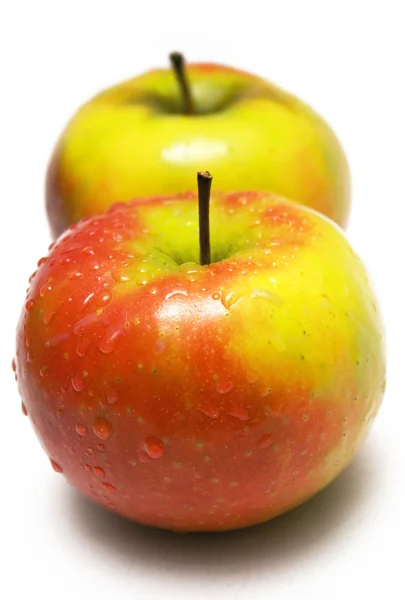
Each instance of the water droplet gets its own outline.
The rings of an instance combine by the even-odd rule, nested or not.
[[[268,300],[272,303],[277,306],[281,306],[284,302],[282,298],[277,294],[272,291],[268,290],[260,289],[256,289],[258,290],[254,290],[251,294],[251,298],[253,299],[258,298],[262,298]]]
[[[169,293],[165,296],[165,299],[168,300],[173,297],[177,295],[188,296],[188,294],[186,291],[180,290],[176,290]]]
[[[188,274],[196,273],[203,270],[203,268],[200,264],[193,262],[188,262],[181,264],[178,269],[181,272]]]
[[[29,312],[30,312],[33,306],[34,302],[31,298],[30,300],[27,301],[25,307],[28,313]]]
[[[86,306],[94,296],[94,292],[91,292],[91,293],[87,295],[85,299],[83,300],[82,305],[83,307],[87,307]]]
[[[87,435],[88,431],[87,427],[83,424],[78,423],[75,428],[77,433],[81,436],[83,436],[83,437]]]
[[[21,405],[21,409],[24,416],[27,416],[28,414],[27,410],[24,403],[22,401]]]
[[[40,368],[39,373],[41,377],[45,377],[47,369],[47,366],[45,365]]]
[[[269,434],[267,434],[263,436],[262,437],[259,441],[258,445],[262,448],[266,448],[266,447],[270,446],[270,445],[272,441],[272,436]]]
[[[56,312],[54,309],[47,310],[49,311],[44,312],[43,318],[43,322],[48,326],[51,321]]]
[[[89,464],[85,464],[85,467],[84,467],[87,472],[91,471],[91,466]]]
[[[63,470],[59,464],[54,461],[55,460],[50,459],[50,461],[51,465],[55,472],[59,473],[63,473]]]
[[[15,358],[13,358],[11,364],[12,371],[15,373],[16,371],[16,362]]]
[[[68,272],[67,277],[69,280],[78,279],[82,277],[84,275],[79,271],[74,270]]]
[[[69,337],[69,334],[67,333],[63,333],[53,336],[47,343],[47,345],[54,347],[57,346]]]
[[[234,386],[233,382],[229,380],[219,380],[216,385],[216,389],[219,393],[224,394],[229,393],[227,392],[231,391]]]
[[[95,312],[93,312],[88,314],[78,321],[77,321],[73,327],[73,331],[76,335],[81,333],[98,318],[98,314]]]
[[[116,390],[115,390],[111,388],[107,390],[106,397],[109,404],[113,404],[117,401],[119,396]]]
[[[52,286],[50,282],[48,280],[40,289],[40,296],[41,298],[48,292],[52,290]]]
[[[93,430],[96,436],[101,439],[106,440],[110,437],[111,432],[112,428],[111,423],[107,420],[103,418],[98,418],[93,424]]]
[[[107,290],[103,290],[97,294],[94,299],[94,302],[97,306],[102,307],[106,306],[111,300],[112,298],[112,293]]]
[[[253,372],[249,372],[246,374],[246,378],[247,382],[252,384],[256,382],[258,380],[259,376],[259,374]]]
[[[218,409],[214,407],[205,406],[200,408],[201,412],[207,416],[213,419],[217,419],[219,417],[219,413],[220,414]]]
[[[164,446],[162,440],[155,436],[150,436],[144,439],[144,447],[147,454],[152,458],[160,458],[164,453]]]
[[[47,258],[48,257],[43,257],[38,260],[37,265],[39,267],[46,262]]]
[[[105,489],[109,491],[116,491],[116,487],[113,485],[106,482],[103,482],[102,484]]]
[[[161,340],[158,340],[155,344],[155,354],[157,355],[162,355],[166,348],[166,344]]]
[[[229,415],[237,418],[242,421],[246,421],[249,420],[249,416],[247,411],[246,408],[240,406],[236,406],[232,408],[226,413]]]
[[[82,375],[77,374],[72,377],[71,380],[72,385],[73,389],[77,392],[82,392],[85,386],[85,382],[84,379]]]
[[[105,448],[104,444],[100,443],[98,444],[97,445],[97,449],[101,451],[103,451]]]
[[[92,452],[94,452],[92,447],[88,447],[85,452],[85,453],[88,457],[90,455],[94,453]]]
[[[215,300],[219,300],[221,297],[220,293],[216,292],[215,291],[212,295],[212,298]]]
[[[230,291],[230,292],[226,294],[223,298],[221,298],[222,303],[226,310],[229,310],[233,304],[234,304],[238,301],[241,296],[234,291]]]
[[[112,275],[113,279],[118,283],[126,283],[131,281],[132,279],[131,275],[126,271],[127,272],[114,272]]]
[[[91,246],[87,246],[82,249],[82,251],[83,253],[89,255],[94,255],[95,253],[94,248]]]
[[[99,350],[103,353],[106,354],[113,352],[116,347],[118,339],[121,334],[121,329],[109,329],[106,333],[98,345]]]
[[[76,347],[76,352],[78,356],[83,357],[86,355],[90,345],[90,341],[85,339],[81,339],[78,343]]]
[[[98,466],[94,466],[93,468],[93,472],[100,478],[104,478],[105,477],[105,473],[104,469]]]

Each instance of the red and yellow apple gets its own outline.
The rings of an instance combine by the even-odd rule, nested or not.
[[[189,173],[207,167],[215,173],[216,189],[224,191],[255,189],[274,192],[320,211],[342,226],[346,225],[349,213],[350,191],[348,166],[341,146],[330,128],[319,115],[297,98],[255,75],[218,64],[189,64],[187,72],[195,113],[183,114],[183,96],[171,69],[156,69],[107,89],[83,105],[67,125],[57,144],[50,162],[46,182],[47,211],[54,237],[62,233],[66,227],[84,217],[104,211],[115,201],[126,202],[136,197],[189,191]]]
[[[314,211],[264,192],[214,193],[211,202],[211,264],[199,265],[197,200],[194,194],[142,199],[115,205],[108,212],[73,225],[51,248],[32,277],[18,328],[15,366],[24,408],[56,471],[63,472],[69,482],[91,499],[136,522],[179,531],[228,530],[263,522],[305,501],[335,478],[352,461],[382,401],[385,377],[384,335],[376,299],[364,267],[338,227]]]

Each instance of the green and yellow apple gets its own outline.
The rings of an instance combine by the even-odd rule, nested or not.
[[[336,225],[315,211],[264,192],[213,194],[211,204],[211,262],[202,267],[199,258],[197,198],[191,193],[145,199],[114,205],[109,211],[74,225],[57,240],[32,276],[18,328],[15,366],[24,407],[56,471],[63,472],[69,482],[85,495],[113,511],[144,524],[181,531],[234,529],[262,522],[296,506],[326,486],[348,465],[361,443],[382,401],[385,377],[384,334],[377,303],[364,266]]]
[[[156,69],[107,89],[83,105],[67,125],[57,144],[49,165],[46,188],[47,210],[53,235],[57,236],[71,223],[105,210],[115,201],[125,202],[137,197],[189,191],[189,172],[208,166],[215,174],[217,190],[228,191],[255,189],[274,192],[320,211],[344,227],[347,223],[350,199],[350,189],[348,166],[340,144],[331,129],[317,113],[297,98],[255,75],[219,64],[189,64],[187,72],[192,105],[187,114],[182,89],[171,69]]]

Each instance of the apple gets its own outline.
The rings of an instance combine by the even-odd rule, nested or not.
[[[376,299],[364,266],[337,225],[315,211],[265,192],[214,193],[208,206],[206,185],[210,178],[199,175],[199,215],[195,193],[153,197],[114,205],[105,213],[85,219],[69,228],[40,260],[30,282],[17,333],[16,369],[24,414],[28,414],[54,469],[85,495],[109,509],[139,523],[179,531],[209,531],[235,529],[263,522],[296,506],[326,486],[349,464],[359,447],[381,403],[385,382],[384,332]]]
[[[350,197],[348,165],[341,147],[330,127],[309,106],[265,80],[252,74],[218,64],[190,64],[186,72],[180,56],[175,53],[172,57],[173,69],[155,69],[103,91],[82,106],[67,125],[55,147],[48,169],[46,185],[46,206],[53,236],[57,237],[68,225],[88,216],[104,211],[115,201],[123,202],[138,197],[189,191],[189,173],[206,165],[215,173],[217,190],[228,191],[251,189],[270,191],[303,203],[325,214],[342,226],[347,225]]]

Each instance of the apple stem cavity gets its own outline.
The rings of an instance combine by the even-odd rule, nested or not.
[[[196,113],[194,102],[191,94],[190,87],[186,73],[184,56],[180,53],[174,52],[169,55],[172,68],[176,77],[179,87],[180,87],[183,104],[183,110],[185,115],[192,115]]]
[[[209,215],[210,194],[212,179],[212,175],[207,171],[202,171],[197,173],[198,191],[199,221],[199,233],[200,255],[200,265],[208,265],[211,261],[210,236]]]

